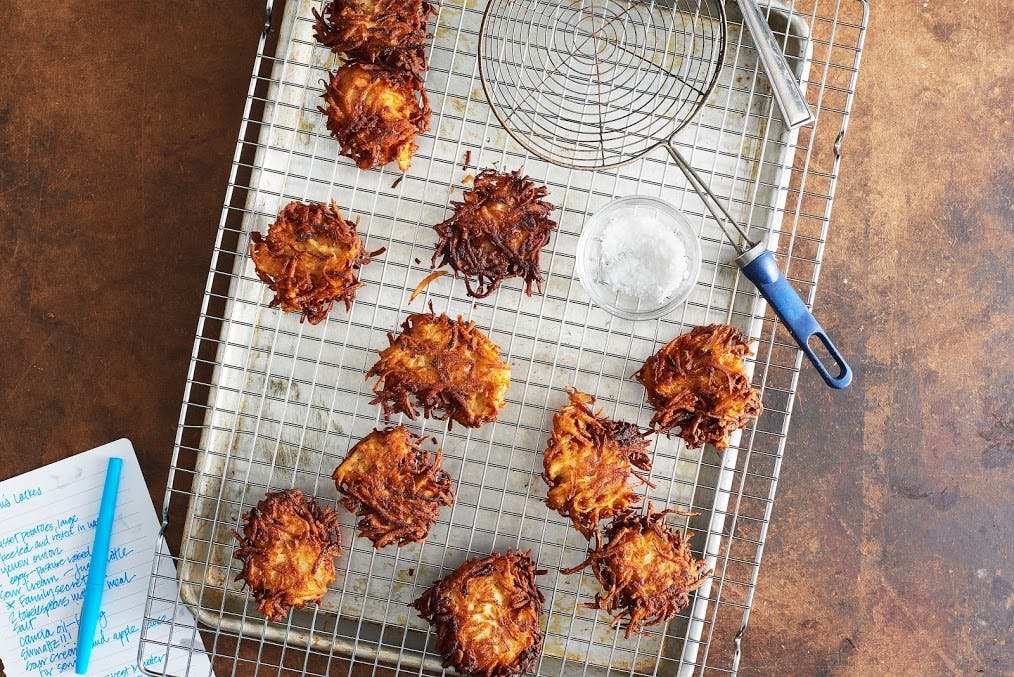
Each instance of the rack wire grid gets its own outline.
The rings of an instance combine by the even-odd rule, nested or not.
[[[483,7],[474,0],[444,0],[430,24],[430,68],[425,76],[434,118],[403,180],[391,167],[362,172],[339,154],[316,107],[334,57],[313,40],[311,10],[323,3],[294,0],[272,9],[257,51],[198,327],[163,508],[164,539],[157,549],[141,638],[141,655],[168,654],[165,666],[183,661],[197,674],[191,647],[202,642],[217,675],[440,674],[434,638],[408,604],[468,558],[513,547],[531,551],[544,574],[546,644],[536,671],[542,675],[664,675],[736,671],[768,527],[801,364],[801,354],[733,264],[734,252],[664,151],[617,169],[596,172],[563,170],[527,156],[498,125],[482,95],[475,54]],[[696,324],[732,322],[757,340],[751,380],[761,391],[766,411],[724,452],[686,450],[678,438],[652,437],[654,488],[641,487],[646,501],[699,514],[671,524],[695,532],[690,543],[716,572],[677,618],[629,639],[610,627],[609,617],[581,606],[598,588],[590,574],[559,574],[584,558],[588,544],[565,519],[546,510],[540,463],[554,412],[565,403],[565,386],[592,393],[609,416],[648,425],[643,389],[629,377],[661,345]],[[336,580],[320,605],[293,612],[281,623],[268,623],[238,583],[233,531],[265,492],[294,486],[331,504],[337,497],[329,474],[356,441],[384,422],[363,376],[406,315],[427,305],[476,322],[498,345],[514,371],[507,404],[496,422],[471,431],[433,420],[405,421],[414,431],[437,436],[458,497],[422,544],[378,550],[355,535],[353,515],[342,512],[344,547]],[[734,3],[730,3],[726,63],[709,103],[677,137],[677,144],[755,239],[765,239],[805,301],[813,303],[868,16],[864,0],[797,0],[789,4],[761,0],[818,120],[797,133],[785,130]],[[613,318],[592,304],[574,275],[576,239],[586,216],[617,195],[662,196],[688,215],[700,235],[705,262],[689,303],[658,321],[630,322]],[[439,223],[479,168],[519,168],[548,185],[559,227],[544,255],[545,291],[528,298],[517,280],[482,301],[465,297],[462,280],[449,276],[434,281],[410,309],[409,293],[428,271]],[[345,213],[357,217],[368,251],[384,246],[388,252],[362,269],[363,286],[349,313],[338,307],[316,327],[268,306],[271,294],[257,278],[247,255],[251,230],[264,231],[285,203],[296,200],[336,200]],[[155,637],[152,604],[158,600],[189,606],[201,627],[175,626]],[[180,585],[180,599],[164,599],[165,581]],[[167,578],[165,563],[176,565],[177,579]]]

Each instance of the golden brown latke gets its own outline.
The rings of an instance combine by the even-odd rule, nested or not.
[[[318,108],[327,117],[326,126],[340,146],[342,154],[353,159],[360,169],[370,169],[397,160],[400,170],[408,170],[412,154],[417,150],[416,136],[428,129],[431,112],[425,90],[420,79],[409,72],[376,64],[352,62],[344,65],[332,74],[323,94],[325,106]]]
[[[603,417],[588,407],[595,402],[594,397],[573,389],[569,394],[571,403],[553,416],[553,431],[544,454],[544,472],[542,476],[549,488],[546,501],[548,507],[571,519],[576,529],[587,538],[594,532],[599,522],[626,510],[637,498],[627,480],[632,476],[651,486],[647,478],[635,470],[650,471],[651,461],[647,453],[648,443],[636,425]]]
[[[379,377],[373,389],[376,396],[370,404],[382,404],[386,417],[400,412],[415,420],[416,412],[412,399],[423,408],[423,415],[429,417],[436,409],[444,412],[434,417],[441,419],[448,418],[465,426],[474,428],[495,420],[504,405],[510,379],[510,368],[500,356],[499,347],[471,323],[462,319],[452,320],[444,313],[437,317],[431,312],[410,315],[402,325],[402,332],[397,338],[388,333],[389,347],[380,352],[380,358],[367,374],[367,378]]]
[[[728,436],[734,431],[744,427],[763,411],[758,390],[751,388],[745,369],[743,357],[751,352],[747,341],[737,328],[727,325],[715,324],[696,328],[687,333],[677,337],[648,359],[634,376],[647,390],[649,403],[657,410],[650,423],[660,431],[668,433],[677,427],[681,428],[679,435],[691,449],[711,442],[719,451],[728,447]]]
[[[518,171],[505,173],[486,168],[475,178],[473,187],[465,192],[462,201],[453,201],[454,211],[452,216],[434,227],[440,238],[432,259],[435,266],[439,257],[441,266],[448,264],[464,277],[467,293],[474,298],[484,298],[496,290],[505,278],[519,277],[525,281],[527,295],[531,296],[533,283],[541,293],[543,280],[539,268],[540,250],[547,244],[556,224],[549,216],[555,207],[543,199],[548,193],[546,186],[539,186]]]
[[[507,555],[495,553],[485,558],[468,560],[447,577],[437,582],[413,604],[422,617],[434,627],[437,637],[437,647],[444,659],[443,667],[452,667],[464,675],[479,677],[507,677],[520,674],[533,668],[542,649],[544,636],[539,624],[544,598],[536,585],[535,576],[545,572],[536,570],[530,554],[508,550]]]
[[[356,271],[384,249],[371,253],[365,252],[354,223],[345,220],[334,201],[330,205],[293,201],[283,208],[265,237],[259,232],[252,232],[250,251],[258,277],[276,292],[270,306],[280,306],[284,312],[298,311],[312,324],[317,324],[326,318],[336,300],[343,301],[348,310],[361,283],[357,278]]]
[[[258,608],[270,621],[282,620],[290,609],[320,602],[336,575],[333,558],[340,557],[342,543],[337,510],[330,508],[321,508],[313,498],[306,497],[296,488],[268,494],[244,516],[243,536],[233,531],[241,546],[233,556],[243,561],[243,570],[235,577],[249,587],[258,604]]]
[[[372,432],[354,446],[332,475],[337,489],[343,496],[342,505],[362,518],[357,525],[362,535],[371,540],[378,550],[393,542],[399,546],[425,540],[432,525],[437,519],[440,507],[453,505],[454,496],[449,475],[439,468],[442,450],[438,448],[433,457],[420,446],[425,438],[412,434],[404,425]]]
[[[427,68],[425,45],[427,17],[435,9],[425,0],[333,0],[324,7],[322,14],[313,8],[315,38],[335,54],[342,54],[350,60],[378,63],[420,74]]]
[[[565,574],[575,573],[591,563],[593,573],[605,591],[596,595],[595,602],[586,604],[587,608],[599,609],[614,616],[611,626],[616,627],[626,618],[626,638],[646,627],[668,621],[689,604],[689,594],[700,586],[711,574],[704,560],[694,560],[686,539],[666,526],[665,517],[674,511],[653,512],[649,503],[646,514],[640,515],[629,511],[617,517],[607,528],[607,543],[603,544],[597,533],[596,543],[586,560],[575,567],[561,571]]]

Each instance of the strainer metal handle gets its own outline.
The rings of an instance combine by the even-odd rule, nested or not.
[[[763,242],[755,243],[751,241],[741,226],[735,221],[715,195],[670,140],[665,146],[726,236],[739,252],[736,262],[743,273],[757,288],[828,386],[837,389],[846,388],[852,382],[852,370],[836,347],[779,268],[772,254]],[[833,375],[809,342],[813,337],[817,338],[830,357],[838,373]]]

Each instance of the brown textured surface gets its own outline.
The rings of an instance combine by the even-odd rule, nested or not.
[[[1010,672],[1014,667],[1011,641],[1014,619],[1014,492],[1012,488],[1014,421],[1012,238],[1014,186],[1010,116],[1014,86],[1011,4],[999,0],[971,3],[930,0],[874,2],[854,113],[843,149],[842,175],[817,299],[824,325],[856,367],[856,383],[844,393],[825,389],[811,369],[803,373],[753,612],[745,639],[744,673],[791,665],[801,674],[932,675]]]
[[[742,663],[743,674],[963,674],[1012,668],[1012,442],[1012,218],[1012,12],[1003,0],[963,3],[934,0],[881,0],[874,9],[818,297],[818,315],[857,369],[855,386],[833,394],[808,370],[804,373]],[[260,0],[229,5],[136,3],[0,3],[0,315],[1,479],[124,435],[133,440],[155,499],[161,501],[195,325],[262,15]]]

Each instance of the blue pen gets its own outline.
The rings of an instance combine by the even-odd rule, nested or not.
[[[93,544],[77,639],[76,674],[83,675],[87,673],[101,607],[101,601],[104,588],[109,551],[120,477],[122,468],[122,458],[109,458]]]

